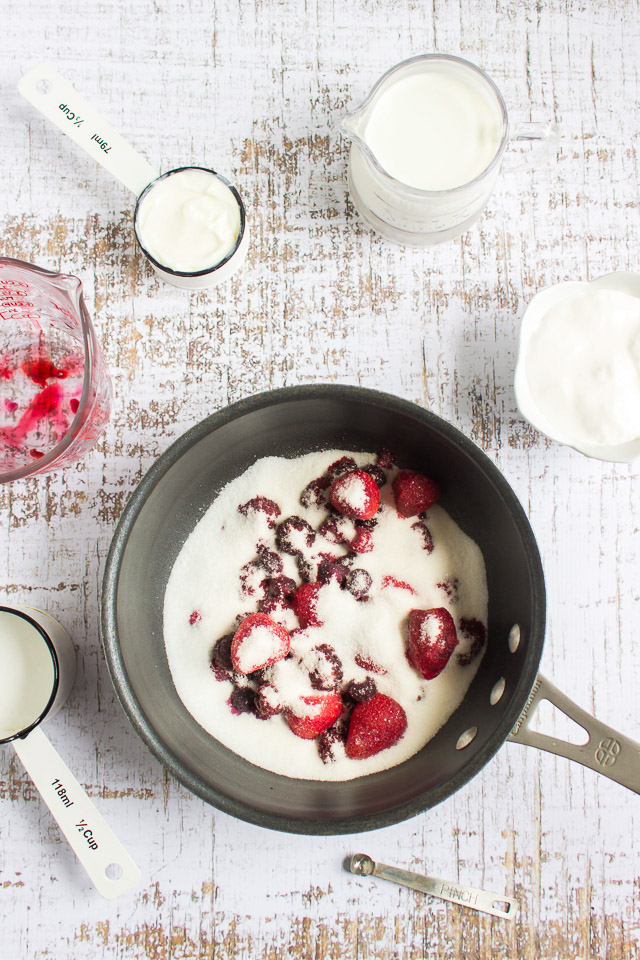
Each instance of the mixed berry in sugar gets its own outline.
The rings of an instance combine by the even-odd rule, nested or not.
[[[486,645],[487,601],[486,575],[481,552],[438,503],[446,478],[398,468],[387,450],[377,454],[337,451],[314,453],[293,459],[263,458],[224,488],[186,541],[171,573],[164,601],[164,640],[175,686],[186,708],[211,735],[247,760],[277,773],[301,779],[346,780],[395,766],[422,749],[459,705],[478,667]]]

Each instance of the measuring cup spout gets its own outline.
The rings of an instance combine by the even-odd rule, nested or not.
[[[362,110],[357,110],[343,116],[340,121],[339,126],[340,132],[348,139],[355,142],[364,143],[361,136],[362,128]]]

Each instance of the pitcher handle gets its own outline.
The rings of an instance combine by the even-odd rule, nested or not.
[[[528,154],[515,158],[510,162],[503,162],[502,171],[508,174],[530,171],[548,161],[552,154],[557,153],[559,142],[559,129],[557,123],[546,122],[522,122],[514,123],[510,131],[508,147],[514,143],[527,142],[536,143]]]
[[[518,721],[507,740],[535,747],[580,763],[635,792],[640,794],[640,745],[609,727],[581,708],[539,673],[528,700]],[[568,717],[585,730],[588,739],[585,744],[577,745],[530,729],[531,722],[542,699],[547,700]]]

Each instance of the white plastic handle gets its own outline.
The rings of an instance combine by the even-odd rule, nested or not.
[[[32,69],[22,77],[17,87],[23,97],[83,149],[126,187],[138,196],[150,182],[158,177],[158,172],[116,131],[102,118],[74,88],[47,63],[42,63]]]
[[[36,728],[25,738],[12,741],[18,755],[68,841],[99,893],[108,900],[115,898],[140,882],[141,874],[139,869],[40,728]]]

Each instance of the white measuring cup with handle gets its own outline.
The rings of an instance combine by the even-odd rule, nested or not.
[[[134,219],[135,235],[141,250],[159,276],[172,285],[187,289],[201,289],[217,285],[235,273],[245,259],[249,242],[249,233],[243,201],[235,186],[215,170],[197,166],[180,167],[161,174],[139,153],[49,64],[43,63],[34,67],[23,76],[18,84],[18,90],[25,99],[137,197]],[[140,211],[142,202],[156,186],[161,186],[169,178],[185,171],[204,171],[238,210],[238,231],[229,249],[220,260],[203,269],[192,270],[176,269],[156,259],[145,246],[140,229]],[[210,216],[211,198],[206,195],[190,219],[194,229]]]
[[[0,743],[11,743],[59,826],[99,893],[107,899],[112,900],[140,882],[140,871],[79,783],[40,728],[42,721],[56,714],[69,696],[75,676],[75,652],[68,634],[57,621],[44,612],[28,607],[0,607]]]

